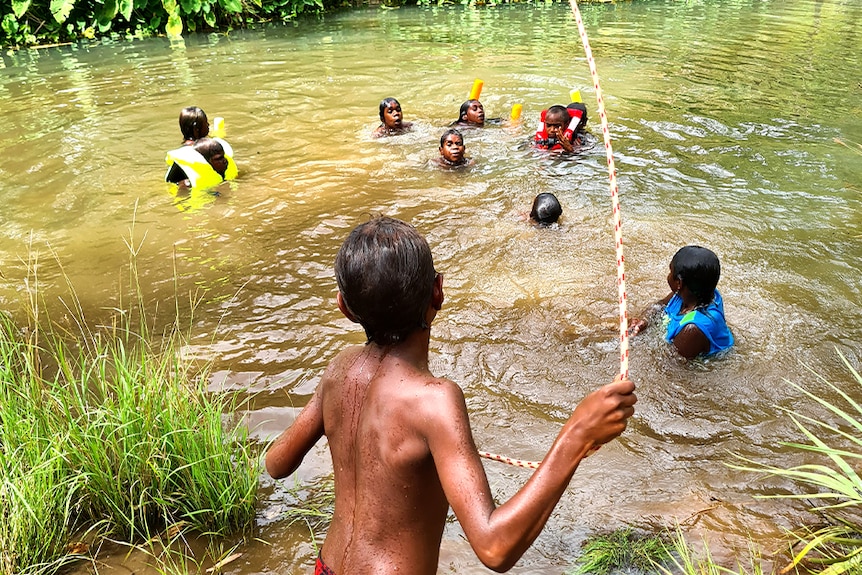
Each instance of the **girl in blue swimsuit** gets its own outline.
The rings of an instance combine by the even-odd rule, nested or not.
[[[666,341],[672,344],[683,357],[690,359],[699,355],[710,356],[733,346],[734,338],[726,323],[722,297],[716,288],[720,275],[720,263],[715,253],[706,248],[690,245],[680,249],[671,260],[667,279],[671,293],[648,308],[641,319],[632,319],[629,335],[636,335],[645,329],[653,318],[661,311]]]

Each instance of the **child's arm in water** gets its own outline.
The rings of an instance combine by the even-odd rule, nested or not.
[[[321,392],[323,385],[318,385],[308,404],[304,407],[291,425],[284,431],[267,451],[265,459],[265,465],[268,473],[275,479],[287,477],[298,468],[304,457],[324,434],[323,416]]]
[[[710,348],[710,342],[703,332],[695,324],[688,324],[673,338],[672,342],[678,353],[687,359],[692,359],[701,354],[709,352]],[[633,318],[630,323],[629,330],[629,335],[634,336],[640,333],[663,312],[666,306],[674,294],[670,293],[664,298],[652,304],[641,313],[639,318]]]
[[[674,293],[670,293],[665,297],[651,304],[636,317],[631,320],[629,324],[629,335],[634,336],[645,330],[651,322],[653,322],[661,313],[672,297]]]
[[[628,418],[633,414],[636,400],[633,383],[618,376],[612,383],[600,388],[583,399],[562,429],[539,467],[525,484],[511,499],[497,507],[492,496],[487,478],[473,440],[463,394],[456,385],[448,381],[437,387],[436,397],[429,407],[430,417],[416,417],[416,424],[427,440],[443,490],[473,549],[483,564],[496,571],[503,572],[511,568],[529,547],[542,530],[551,513],[565,491],[580,462],[596,447],[608,442],[620,435],[626,427]]]

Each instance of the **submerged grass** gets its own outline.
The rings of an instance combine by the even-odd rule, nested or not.
[[[307,527],[315,544],[323,539],[334,514],[335,494],[334,480],[331,476],[319,480],[310,485],[302,487],[298,485],[292,488],[289,492],[296,502],[283,513],[288,526],[300,523]]]
[[[184,363],[179,354],[185,341],[174,323],[160,338],[151,336],[140,307],[136,313],[118,313],[114,325],[88,328],[74,296],[68,310],[75,313],[75,337],[40,313],[38,294],[30,293],[30,325],[22,329],[4,314],[0,314],[0,517],[0,575],[52,573],[87,547],[73,544],[85,533],[91,542],[106,537],[133,543],[151,540],[153,535],[174,524],[203,535],[250,534],[253,524],[259,472],[258,459],[244,426],[223,424],[224,416],[238,408],[230,399],[207,392],[208,370]],[[140,317],[138,328],[132,325],[132,316]]]
[[[664,575],[763,575],[763,563],[760,553],[753,544],[749,545],[747,566],[738,560],[736,569],[732,569],[721,566],[714,560],[708,546],[704,541],[703,553],[698,558],[686,540],[681,530],[678,528],[667,548],[667,552],[670,562],[675,569],[671,569],[665,564],[656,563],[655,568]]]
[[[612,572],[622,570],[628,572],[633,570],[644,573],[654,570],[655,566],[663,564],[670,558],[670,553],[661,536],[655,535],[638,535],[630,528],[626,528],[591,538],[584,543],[581,554],[570,574],[606,575]]]

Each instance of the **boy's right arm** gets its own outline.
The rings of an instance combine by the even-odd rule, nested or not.
[[[425,432],[445,494],[476,554],[485,565],[499,573],[509,570],[538,536],[569,483],[580,462],[592,449],[609,441],[621,434],[634,410],[635,399],[633,382],[619,378],[589,395],[578,406],[563,428],[540,466],[524,486],[510,499],[499,507],[495,506],[487,479],[473,441],[463,395],[456,392],[433,407],[437,414],[426,417],[431,423]]]
[[[267,452],[265,460],[267,472],[275,479],[286,477],[296,470],[307,453],[324,434],[321,392],[322,384],[319,384],[308,404],[302,410],[293,423],[279,437],[272,445]]]

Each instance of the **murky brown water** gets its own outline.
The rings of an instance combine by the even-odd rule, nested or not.
[[[432,337],[432,370],[464,386],[479,447],[519,458],[539,460],[577,400],[617,372],[615,267],[604,152],[600,145],[569,162],[537,155],[524,147],[539,111],[581,87],[595,134],[599,134],[592,83],[567,5],[369,10],[334,15],[316,23],[170,40],[96,43],[0,55],[0,151],[2,307],[19,311],[28,252],[41,253],[40,277],[49,306],[64,291],[47,246],[56,251],[92,322],[103,316],[126,281],[131,226],[142,285],[167,319],[173,311],[175,267],[179,294],[199,293],[194,352],[215,362],[214,388],[254,392],[250,421],[261,442],[280,432],[312,393],[323,367],[341,347],[363,338],[335,309],[332,260],[346,233],[370,214],[382,213],[408,220],[426,234],[445,279],[447,300]],[[786,503],[751,499],[765,488],[759,478],[727,468],[728,450],[783,465],[796,461],[778,442],[800,438],[778,408],[805,406],[783,378],[824,390],[802,366],[807,363],[834,381],[849,381],[835,348],[859,365],[862,157],[832,140],[862,142],[862,6],[854,2],[804,0],[787,4],[738,2],[684,3],[667,1],[582,6],[611,120],[623,213],[630,304],[635,311],[665,294],[667,262],[678,247],[692,242],[713,248],[723,261],[721,289],[738,346],[723,360],[683,365],[652,330],[632,342],[630,374],[640,386],[637,416],[624,437],[585,462],[543,534],[512,573],[562,572],[589,534],[630,525],[649,528],[683,521],[693,538],[705,536],[723,556],[752,537],[771,551],[777,534],[802,520]],[[241,177],[190,210],[177,206],[162,181],[164,152],[180,143],[176,115],[187,104],[225,118]],[[307,572],[314,553],[308,535],[277,520],[293,478],[277,485],[264,476],[259,536],[270,543],[247,545],[228,573]],[[475,78],[485,80],[482,100],[490,116],[506,115],[514,103],[524,104],[524,124],[466,133],[467,150],[478,166],[467,173],[442,173],[429,166],[444,126],[454,119]],[[371,140],[381,97],[397,96],[417,131],[399,138]],[[486,573],[453,522],[443,544],[440,572]],[[560,229],[536,230],[522,221],[536,192],[555,192],[566,210]],[[529,472],[489,461],[486,466],[494,493],[504,500],[526,480]],[[296,482],[312,481],[330,473],[324,444],[303,465]]]

